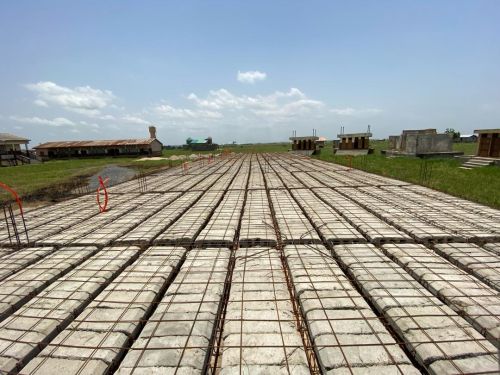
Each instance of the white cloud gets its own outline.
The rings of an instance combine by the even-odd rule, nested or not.
[[[89,123],[85,121],[80,121],[80,124],[88,128],[99,129],[100,127],[100,125],[96,123]]]
[[[237,79],[239,82],[246,83],[254,84],[255,82],[264,80],[267,78],[267,74],[264,72],[256,71],[252,71],[242,72],[238,71],[237,75]]]
[[[57,117],[52,119],[42,118],[36,116],[32,117],[10,116],[10,119],[23,124],[40,125],[61,128],[65,127],[70,128],[72,132],[78,127],[82,129],[90,130],[95,132],[100,129],[100,125],[96,123],[91,123],[84,121],[75,122],[66,118],[62,117]]]
[[[61,107],[67,110],[91,116],[95,116],[100,114],[102,110],[111,104],[115,97],[111,91],[105,90],[95,89],[89,86],[84,86],[72,88],[61,86],[49,81],[44,81],[32,84],[27,84],[26,88],[35,93],[37,97],[34,101],[36,105],[46,107],[53,105]]]
[[[299,99],[275,108],[255,111],[258,114],[262,116],[268,116],[273,117],[277,120],[283,121],[289,119],[290,117],[301,116],[315,112],[322,109],[325,105],[320,101],[308,99]]]
[[[287,102],[294,101],[307,100],[306,95],[296,88],[292,88],[287,92],[277,91],[271,94],[267,95],[248,96],[244,95],[240,96],[235,95],[223,88],[216,90],[211,90],[205,99],[201,99],[194,93],[189,94],[187,98],[195,103],[199,107],[215,110],[223,110],[221,109],[236,110],[247,109],[255,112],[256,114],[259,111],[277,109],[282,106]]]
[[[241,118],[253,119],[258,121],[273,122],[280,122],[296,117],[307,115],[309,116],[318,115],[324,111],[325,104],[320,101],[308,98],[302,91],[297,88],[292,88],[285,92],[279,91],[266,95],[261,95],[251,96],[243,95],[239,96],[231,93],[226,89],[222,88],[217,90],[211,90],[205,98],[201,98],[193,93],[189,94],[187,98],[193,102],[198,108],[218,111],[223,112],[226,117],[232,114],[236,116],[235,122],[241,123]]]
[[[116,119],[115,116],[107,114],[107,115],[98,116],[99,119],[104,120],[114,120]]]
[[[151,122],[145,120],[137,116],[127,114],[121,118],[122,120],[127,122],[136,124],[145,125],[151,124]]]
[[[10,116],[10,119],[22,123],[40,125],[46,125],[55,127],[72,126],[77,126],[74,122],[68,119],[62,117],[58,117],[53,119],[48,119],[37,117],[28,117]]]
[[[45,101],[40,99],[36,99],[34,102],[37,106],[44,107],[48,107],[48,105]]]
[[[333,108],[329,111],[337,115],[346,116],[356,116],[373,115],[383,112],[381,111],[383,110],[375,108],[357,109],[351,107],[348,107],[344,108]]]
[[[154,112],[161,117],[164,118],[183,120],[190,119],[218,119],[224,116],[219,112],[207,110],[200,110],[194,109],[180,108],[174,107],[166,103],[162,103],[153,108]]]

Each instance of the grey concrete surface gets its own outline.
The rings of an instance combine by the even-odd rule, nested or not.
[[[20,249],[10,245],[6,223],[0,223],[0,371],[25,374],[199,374],[205,372],[231,374],[390,374],[499,372],[497,361],[500,268],[499,211],[423,187],[310,158],[285,154],[228,154],[209,161],[192,161],[186,171],[180,166],[147,176],[142,187],[136,179],[111,187],[108,212],[99,214],[94,193],[25,212],[31,242]]]
[[[415,359],[432,374],[449,373],[464,373],[470,370],[470,363],[474,363],[475,372],[494,372],[498,370],[499,360],[496,347],[477,331],[464,319],[420,284],[381,251],[371,244],[339,245],[334,247],[334,254],[339,260],[365,295],[385,318],[391,326],[404,341],[408,349],[415,354]],[[469,361],[463,362],[466,357]]]
[[[287,245],[284,251],[301,308],[310,332],[323,373],[350,373],[351,368],[361,373],[395,373],[416,374],[420,373],[412,364],[410,360],[402,350],[381,321],[351,283],[327,249],[320,245],[307,246],[303,245]]]
[[[295,319],[288,289],[278,250],[267,248],[255,247],[253,248],[241,248],[236,251],[234,269],[232,274],[231,287],[224,326],[222,346],[221,374],[247,373],[251,374],[260,372],[277,373],[309,374],[309,368],[302,341]]]
[[[137,248],[118,248],[105,249],[89,259],[64,276],[60,278],[28,302],[14,314],[8,317],[0,323],[0,370],[7,373],[19,370],[39,352],[43,344],[50,342],[59,331],[65,328],[84,307],[94,299],[101,290],[121,272],[137,253]]]
[[[90,371],[94,374],[106,374],[121,355],[125,353],[130,344],[137,336],[142,324],[156,306],[154,303],[167,286],[182,260],[186,250],[181,248],[157,247],[150,247],[132,264],[124,269],[63,331],[21,371],[26,374],[48,374],[59,365],[82,372]]]
[[[159,303],[154,313],[123,360],[117,372],[119,374],[135,373],[136,369],[147,371],[168,373],[178,369],[182,372],[201,373],[206,366],[209,352],[209,346],[224,288],[224,283],[228,268],[230,253],[229,249],[217,249],[209,248],[189,251],[180,271]]]

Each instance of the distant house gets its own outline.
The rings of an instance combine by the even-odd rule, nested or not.
[[[80,157],[99,156],[145,155],[146,156],[161,156],[163,145],[156,137],[156,127],[149,127],[150,137],[142,139],[101,140],[93,141],[69,141],[49,142],[41,144],[35,147],[37,158],[43,160],[47,160],[55,158]]]
[[[29,139],[15,135],[7,133],[0,133],[0,166],[14,166],[20,164],[30,163],[31,161],[29,157],[28,147]],[[24,146],[24,152],[23,149],[23,144]]]
[[[459,140],[459,142],[466,142],[470,143],[477,142],[478,136],[474,134],[469,134],[471,135],[460,135]]]
[[[20,153],[23,151],[22,146],[23,144],[26,152],[28,151],[28,144],[30,141],[29,139],[15,135],[7,133],[0,133],[0,154],[5,154]]]
[[[185,143],[184,148],[193,150],[194,151],[213,151],[217,149],[218,148],[218,144],[213,143],[212,136],[211,138],[210,136],[205,139],[194,139],[190,137],[186,140],[186,145]]]

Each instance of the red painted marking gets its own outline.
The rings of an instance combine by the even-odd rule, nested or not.
[[[108,203],[108,193],[106,187],[106,183],[110,180],[107,177],[104,181],[101,176],[98,176],[99,182],[99,186],[97,189],[97,196],[96,196],[98,207],[99,205],[99,210],[101,213],[106,211],[106,210]],[[100,197],[101,189],[103,190],[104,194],[104,204],[102,205],[101,206]]]
[[[16,191],[7,185],[1,182],[0,183],[0,187],[7,191],[11,193],[15,199],[19,207],[19,208],[21,215],[23,218],[24,220],[24,216],[23,211],[21,198],[18,195]]]

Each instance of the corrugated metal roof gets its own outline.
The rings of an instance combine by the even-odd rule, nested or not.
[[[0,142],[16,141],[25,142],[29,142],[30,140],[26,138],[18,136],[8,133],[0,133]]]
[[[135,139],[113,140],[84,141],[69,141],[47,142],[34,147],[35,149],[42,148],[69,148],[92,147],[99,147],[122,146],[131,146],[148,145],[158,139],[152,138],[146,139]]]

